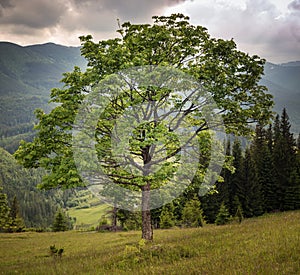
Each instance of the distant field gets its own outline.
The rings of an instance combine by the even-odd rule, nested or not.
[[[70,208],[67,212],[68,213],[70,217],[76,217],[76,226],[79,230],[80,228],[85,229],[98,226],[99,225],[99,221],[102,216],[107,214],[108,209],[109,211],[109,206],[104,204],[99,205],[87,208],[78,209],[74,208]]]
[[[36,233],[0,234],[0,274],[7,274],[159,274],[300,274],[300,211],[279,213],[246,220],[241,224],[234,224],[223,226],[217,226],[209,225],[203,228],[187,229],[158,230],[154,232],[154,243],[144,244],[140,240],[141,232],[102,233],[73,231],[58,233]],[[65,248],[62,257],[50,256],[49,247],[54,244],[59,248]]]

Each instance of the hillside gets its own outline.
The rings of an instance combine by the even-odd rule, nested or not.
[[[76,217],[76,222],[74,225],[84,228],[96,227],[101,216],[107,212],[107,206],[102,204],[87,190],[83,188],[64,190],[51,190],[47,191],[38,189],[37,186],[41,181],[42,176],[46,173],[41,170],[31,169],[26,169],[19,165],[11,154],[0,147],[0,185],[3,189],[4,193],[7,194],[9,203],[13,201],[14,196],[16,196],[20,207],[20,213],[24,220],[27,227],[41,227],[46,228],[52,225],[54,215],[58,207],[69,209],[68,213],[70,217]]]
[[[12,153],[18,145],[20,139],[32,139],[32,129],[35,116],[33,112],[37,108],[41,108],[48,111],[52,108],[48,103],[51,88],[57,87],[62,85],[60,82],[63,73],[73,70],[74,66],[85,67],[85,62],[80,53],[80,48],[76,47],[67,47],[58,45],[51,43],[22,47],[18,45],[6,42],[0,42],[0,81],[1,85],[0,92],[0,137],[1,139],[0,146],[4,147]]]
[[[283,108],[287,108],[291,123],[292,123],[292,131],[296,133],[300,132],[300,71],[300,61],[296,62],[292,62],[279,65],[272,64],[270,63],[266,63],[265,68],[265,74],[261,82],[264,85],[268,87],[269,91],[274,97],[275,105],[274,110],[280,114]]]
[[[140,241],[141,233],[136,231],[128,232],[106,233],[80,232],[73,231],[56,233],[34,233],[0,234],[1,250],[0,268],[3,274],[19,273],[24,274],[174,274],[300,274],[300,248],[299,244],[300,236],[300,211],[271,214],[258,218],[247,219],[242,224],[233,224],[222,226],[209,225],[202,228],[154,230],[154,241],[146,244]],[[51,245],[64,249],[61,257],[51,256],[49,249]]]
[[[0,184],[3,188],[4,193],[6,193],[8,197],[8,201],[12,202],[14,196],[16,196],[20,207],[20,213],[24,220],[27,227],[47,227],[51,225],[53,220],[53,217],[60,202],[59,201],[57,196],[54,196],[54,192],[52,191],[45,192],[37,189],[36,186],[40,181],[43,174],[42,170],[31,170],[25,169],[18,165],[12,155],[11,155],[0,147]]]

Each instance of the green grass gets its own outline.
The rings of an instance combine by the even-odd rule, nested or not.
[[[76,228],[87,229],[99,225],[99,221],[102,216],[106,214],[110,207],[109,206],[104,204],[99,204],[101,205],[98,205],[87,208],[78,209],[74,208],[70,208],[67,212],[70,217],[76,217]]]
[[[38,233],[0,234],[1,249],[0,247],[0,273],[5,274],[140,274],[300,274],[300,211],[279,213],[258,218],[245,220],[242,224],[234,224],[223,226],[208,225],[204,228],[161,230],[154,231],[154,242],[146,244],[140,243],[141,232],[102,233],[86,232]],[[64,248],[64,252],[61,258],[50,256],[49,247],[54,244],[59,248]]]

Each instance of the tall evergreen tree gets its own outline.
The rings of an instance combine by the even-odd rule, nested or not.
[[[172,202],[171,203],[164,205],[161,212],[160,217],[160,228],[165,229],[167,229],[173,227],[175,224],[174,210],[174,206]]]
[[[20,212],[20,208],[19,203],[16,196],[15,195],[11,204],[10,217],[11,215],[11,230],[15,232],[21,232],[25,228],[25,224],[23,219],[21,216]]]
[[[193,199],[187,202],[183,209],[182,216],[182,221],[185,226],[192,227],[202,227],[204,224],[203,211],[201,207],[201,204],[199,200],[196,195],[195,195]]]
[[[276,189],[274,185],[274,168],[272,155],[273,147],[273,135],[272,126],[270,125],[266,131],[265,131],[261,125],[257,125],[254,139],[251,145],[251,154],[254,162],[257,175],[258,186],[260,190],[262,198],[262,203],[263,211],[271,211],[276,209],[277,200],[277,196]]]
[[[216,225],[224,225],[229,222],[231,218],[228,210],[225,204],[224,203],[223,201],[221,205],[217,216],[215,222]]]
[[[242,202],[244,198],[243,197],[245,192],[244,190],[242,174],[242,164],[243,160],[241,144],[239,140],[235,138],[232,149],[233,163],[233,165],[235,169],[235,171],[230,182],[229,183],[229,211],[231,215],[234,215],[236,211],[234,204],[233,206],[234,196],[238,196],[239,200]]]
[[[262,189],[261,184],[258,179],[256,167],[251,154],[250,149],[246,148],[245,155],[243,162],[243,171],[244,193],[243,207],[244,213],[246,217],[258,216],[263,214],[263,204]]]
[[[275,176],[276,185],[278,192],[278,198],[279,206],[278,204],[280,210],[287,210],[291,209],[290,202],[289,203],[290,197],[285,193],[290,193],[293,188],[294,183],[290,183],[290,176],[295,168],[296,160],[296,154],[295,150],[296,146],[296,143],[290,130],[291,125],[290,124],[288,115],[285,108],[283,110],[278,128],[278,123],[279,117],[276,118],[274,128],[274,145],[273,156],[274,160]]]
[[[3,193],[2,188],[1,186],[0,188],[0,232],[5,232],[9,230],[11,222],[10,211],[10,209],[8,203],[6,194]]]
[[[55,232],[61,231],[65,231],[68,230],[68,223],[66,215],[65,215],[61,209],[58,209],[58,211],[56,213],[53,224],[52,229]]]

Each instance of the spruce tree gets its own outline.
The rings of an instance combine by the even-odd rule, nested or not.
[[[246,150],[243,164],[244,168],[244,173],[245,179],[244,177],[245,189],[244,187],[245,192],[244,197],[246,198],[245,200],[245,204],[244,208],[245,212],[245,217],[246,215],[247,217],[246,212],[247,210],[249,217],[254,216],[258,216],[263,214],[263,203],[262,188],[261,184],[258,179],[257,172],[254,161],[253,161],[250,149],[247,148]]]
[[[276,209],[276,202],[277,198],[276,194],[276,190],[274,186],[274,168],[272,155],[273,147],[273,133],[271,124],[265,132],[261,125],[257,125],[254,139],[251,145],[251,155],[254,162],[256,172],[257,176],[258,186],[260,190],[262,198],[262,205],[263,211],[271,211]]]
[[[235,198],[235,202],[237,206],[237,208],[234,218],[238,220],[239,222],[240,224],[244,218],[243,213],[242,207],[240,202],[239,201],[237,195]]]
[[[174,207],[174,206],[172,202],[168,204],[163,206],[160,217],[160,228],[165,229],[172,228],[174,225],[175,227]]]
[[[57,209],[59,210],[56,212],[53,224],[52,229],[54,232],[64,231],[68,230],[68,224],[66,216],[61,209]]]
[[[10,228],[11,223],[10,210],[7,199],[7,195],[3,193],[2,188],[1,186],[0,189],[0,232],[7,232]]]
[[[296,151],[295,153],[296,143],[290,130],[291,124],[290,126],[289,118],[285,109],[284,108],[280,120],[278,128],[278,123],[279,117],[277,116],[274,127],[274,148],[273,153],[275,173],[276,186],[278,191],[278,198],[279,206],[278,204],[280,210],[291,210],[289,199],[290,201],[291,197],[285,193],[290,193],[294,188],[294,183],[290,181],[290,177],[292,173],[295,168],[296,162]]]
[[[242,183],[243,180],[242,175],[242,164],[243,160],[241,144],[239,140],[235,138],[232,149],[233,163],[235,170],[228,187],[229,189],[229,211],[231,215],[234,215],[236,210],[233,204],[234,197],[237,196],[242,203],[243,198],[243,194],[245,193],[243,184]]]
[[[21,217],[19,204],[16,196],[14,196],[11,206],[10,216],[11,218],[11,230],[15,232],[21,232],[25,228],[25,224],[23,218]]]
[[[223,225],[227,224],[230,220],[231,218],[228,210],[225,204],[224,203],[223,201],[221,205],[215,221],[215,224],[218,225]]]
[[[203,210],[202,210],[200,201],[199,200],[196,195],[194,198],[187,202],[183,209],[182,216],[182,221],[184,226],[191,227],[202,227],[204,224]]]

